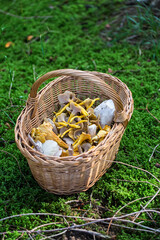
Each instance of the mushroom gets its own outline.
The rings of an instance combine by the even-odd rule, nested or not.
[[[80,105],[84,105],[85,106],[87,110],[92,107],[93,104],[98,100],[99,100],[99,98],[93,99],[88,98],[84,100],[84,101],[80,103]]]
[[[111,129],[111,127],[107,125],[105,125],[103,129],[104,130],[107,132],[109,132]]]
[[[57,116],[58,122],[66,122],[66,115],[68,114],[64,113],[61,113],[61,114]]]
[[[42,153],[43,153],[42,144],[39,140],[36,142],[35,142],[31,136],[29,135],[31,134],[28,134],[28,138],[30,142],[35,148],[36,150]]]
[[[78,113],[81,113],[81,108],[77,103],[75,106],[75,103],[70,101],[70,105],[71,115],[74,116]]]
[[[72,130],[72,128],[67,129],[64,133],[63,131],[63,134],[61,136],[62,139],[66,134]]]
[[[85,120],[85,122],[83,121],[84,122],[80,121],[79,120],[81,119],[78,118],[79,123],[80,129],[78,129],[74,130],[74,138],[77,139],[77,137],[81,135],[83,131],[84,132],[87,132],[88,120]]]
[[[63,148],[62,152],[61,157],[64,157],[69,156],[68,150],[65,151]]]
[[[55,124],[57,127],[57,128],[61,129],[61,125],[63,127],[68,127],[69,126],[73,128],[77,128],[76,129],[80,128],[80,126],[75,124],[71,124],[67,122],[55,122]]]
[[[63,140],[69,145],[73,144],[74,142],[71,138],[67,137],[63,138]]]
[[[86,110],[81,106],[79,106],[81,105],[74,102],[71,100],[70,101],[70,107],[72,111],[72,114],[75,115],[76,115],[76,113],[80,112],[81,113],[85,116],[88,116],[88,114]]]
[[[104,130],[100,130],[97,135],[92,138],[92,142],[93,141],[103,140],[104,138],[104,137],[109,133]]]
[[[65,127],[63,125],[62,128],[61,127],[59,132],[61,136],[67,129],[66,127]]]
[[[88,132],[91,136],[92,138],[96,135],[97,125],[95,124],[90,124],[92,125],[88,126]]]
[[[74,133],[74,129],[70,129],[72,130],[68,132],[68,136],[74,141],[75,141]]]
[[[52,129],[55,134],[59,134],[58,133],[55,123],[49,118],[44,118],[44,121],[47,122],[48,122],[52,125],[53,129]]]
[[[48,121],[47,123],[45,122],[42,124],[36,129],[35,134],[35,138],[36,140],[40,140],[43,144],[45,141],[46,140],[53,140],[57,142],[61,147],[68,148],[68,145],[55,134],[52,130],[52,126]],[[38,131],[37,137],[36,135],[36,131]],[[43,136],[43,139],[42,139],[39,137]],[[45,140],[44,138],[45,135]],[[33,129],[32,130],[33,132]],[[32,132],[31,133],[32,135]]]
[[[93,108],[89,108],[88,111],[90,121],[91,120],[96,120],[97,118],[95,114],[94,113],[94,109]]]
[[[99,117],[94,120],[90,120],[90,123],[95,124],[99,127],[98,128],[102,130],[102,128],[100,124],[100,117],[98,116]]]
[[[94,109],[94,112],[96,116],[100,116],[100,121],[102,128],[106,125],[111,125],[111,124],[113,120],[115,111],[115,107],[113,102],[110,98],[110,100],[106,100],[104,101]]]
[[[60,156],[62,153],[62,148],[60,148],[57,142],[52,140],[46,140],[48,141],[44,141],[46,142],[42,144],[43,153],[46,155],[53,156]]]
[[[71,145],[75,142],[70,138],[63,138],[63,139],[68,145],[68,150],[66,151],[63,150],[61,157],[62,156],[72,156],[74,152],[73,151],[73,146]]]
[[[77,99],[75,98],[75,94],[67,90],[62,94],[59,94],[58,97],[59,103],[62,104],[67,103],[71,100],[75,101],[73,100]]]
[[[35,142],[40,141],[42,143],[44,143],[45,142],[47,133],[43,132],[42,132],[37,128],[33,128],[31,132],[31,136],[34,140]]]
[[[67,104],[56,113],[56,117],[60,115],[62,113],[67,109],[68,106],[69,108],[69,103]],[[55,121],[55,118],[54,119]]]
[[[78,145],[80,145],[86,140],[88,140],[91,144],[91,135],[84,132],[82,132],[82,134],[78,137],[78,141],[74,142],[73,147],[74,151],[76,151],[78,147]]]
[[[88,98],[86,99],[79,104],[80,106],[84,105],[86,109],[91,103],[92,101],[92,99]]]
[[[85,153],[86,152],[93,146],[89,143],[87,142],[86,142],[87,143],[83,143],[81,146],[81,147]]]
[[[75,115],[77,116],[73,116],[70,120],[70,122],[71,124],[73,120],[78,120],[79,122],[81,118],[86,117],[83,115],[79,116]]]

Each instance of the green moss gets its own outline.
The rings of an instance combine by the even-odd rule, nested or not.
[[[114,164],[100,180],[90,189],[86,192],[69,196],[57,196],[46,192],[37,184],[32,175],[26,160],[18,150],[14,141],[14,124],[24,106],[34,79],[49,71],[62,68],[72,68],[92,71],[107,72],[109,67],[116,72],[115,76],[121,79],[132,90],[135,108],[132,118],[124,134],[116,160],[146,169],[159,178],[159,170],[154,166],[159,160],[160,147],[158,147],[149,163],[149,159],[154,148],[159,142],[160,129],[159,124],[151,115],[152,114],[158,119],[160,119],[159,107],[160,103],[159,76],[159,66],[157,61],[152,59],[153,50],[143,50],[140,56],[138,46],[133,46],[126,43],[111,42],[101,39],[101,33],[110,19],[115,6],[119,7],[121,1],[114,1],[113,5],[111,1],[96,1],[92,0],[89,4],[82,0],[70,1],[41,1],[38,5],[36,1],[31,2],[23,0],[19,3],[15,1],[8,3],[1,3],[1,9],[23,17],[36,16],[53,16],[45,19],[38,18],[26,19],[0,14],[1,29],[0,48],[0,79],[1,83],[0,92],[0,180],[1,184],[0,193],[0,216],[4,217],[15,214],[33,212],[51,212],[69,215],[83,215],[97,217],[106,217],[110,216],[127,203],[139,198],[154,195],[157,189],[152,185],[136,181],[148,181],[153,184],[157,184],[155,179],[142,171],[119,164]],[[11,231],[22,227],[30,229],[38,225],[52,221],[62,222],[62,218],[31,216],[11,219],[1,223],[0,231]],[[147,233],[133,232],[118,229],[118,239],[145,239],[150,239],[151,235]],[[146,205],[148,198],[131,204],[123,211],[127,213],[140,210],[140,204]],[[14,231],[14,234],[7,234],[7,239],[16,239],[20,234]],[[158,203],[158,196],[148,207],[157,209]],[[77,205],[72,204],[65,204],[68,200],[78,200],[83,204]],[[34,35],[33,42],[27,42],[27,35]],[[15,44],[7,49],[3,46],[10,41]],[[99,211],[97,205],[103,209],[109,209],[109,211]],[[145,110],[147,103],[150,114]],[[61,227],[66,225],[60,223]],[[120,180],[134,181],[129,182]]]

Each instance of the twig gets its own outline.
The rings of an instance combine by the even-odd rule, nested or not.
[[[145,145],[151,148],[151,149],[155,149],[149,145],[145,143]],[[156,150],[155,151],[155,152],[160,153],[160,151]]]
[[[52,16],[31,16],[27,17],[16,15],[13,14],[2,10],[3,9],[0,9],[0,13],[2,13],[6,15],[18,18],[23,19],[30,19],[43,18],[52,18]]]
[[[155,222],[150,213],[147,212],[147,214],[152,221]],[[140,205],[144,211],[144,209],[145,209],[141,203]],[[143,220],[142,222],[144,222]],[[139,223],[141,223],[140,221]]]
[[[73,229],[70,231],[74,231],[87,234],[90,235],[102,238],[103,239],[110,238],[112,237],[105,235],[100,234],[102,233],[93,232],[95,231],[90,231],[83,229]]]
[[[63,217],[61,218],[65,217],[68,218],[66,217],[71,218],[80,219],[85,220],[83,219],[90,221],[91,219],[91,221],[95,219],[85,217],[73,216],[69,216],[60,214],[50,213],[27,213],[25,214],[21,214],[13,215],[0,219],[0,221],[2,221],[13,218],[17,217],[28,216],[34,216],[32,215],[39,216],[50,216]]]
[[[21,234],[22,235],[15,239],[17,240],[21,239],[23,237],[24,233],[24,232]]]
[[[19,170],[21,174],[25,180],[28,185],[29,185],[29,184],[21,170],[19,162],[17,158],[12,154],[6,151],[0,149],[1,152],[5,152],[4,153],[9,155],[13,157],[16,161],[18,165]]]
[[[146,209],[148,210],[143,210],[136,212],[135,212],[128,214],[123,215],[119,217],[113,218],[114,217],[110,218],[99,219],[93,220],[93,219],[89,222],[83,224],[70,226],[71,227],[58,228],[60,229],[43,230],[34,231],[34,233],[39,232],[39,233],[44,232],[48,233],[53,232],[61,231],[66,230],[73,230],[71,229],[87,226],[93,224],[95,224],[103,222],[103,223],[112,219],[114,221],[118,221],[130,223],[134,224],[134,225],[142,227],[142,231],[144,231],[154,233],[160,233],[160,230],[158,229],[154,229],[147,226],[142,225],[138,223],[128,220],[123,219],[126,218],[130,216],[134,215],[138,213],[149,212],[154,212],[160,214],[160,212],[150,209]],[[29,232],[27,231],[21,231],[17,230],[17,232]],[[0,234],[4,234],[8,232],[0,232]],[[29,231],[30,234],[33,232]],[[27,214],[22,214],[25,215],[29,215]],[[10,232],[11,233],[15,231]],[[138,229],[133,229],[136,230]]]
[[[117,227],[129,229],[138,231],[142,231],[146,232],[155,233],[153,231],[147,230],[140,228],[142,229],[138,228],[140,229],[136,228],[136,229],[132,227],[128,227],[125,225],[123,225],[112,223],[113,226],[117,226]],[[104,224],[108,224],[110,223],[104,222],[102,223]]]
[[[152,198],[154,195],[150,196],[149,196],[136,199],[126,204],[117,211],[113,216],[114,217],[123,209],[133,203],[137,201],[142,200],[148,198]],[[111,226],[112,222],[112,218],[111,220],[108,227],[107,232],[107,234],[109,234],[109,230]]]
[[[160,122],[160,120],[158,119],[149,111],[148,106],[149,104],[147,102],[146,108],[135,108],[138,110],[146,110],[159,124]]]
[[[156,234],[155,233],[155,232],[151,230],[141,228],[140,230],[140,228],[136,228],[128,227],[124,225],[116,224],[112,223],[112,225],[124,228],[130,229],[136,231],[142,231],[152,233]],[[37,233],[38,236],[41,232],[46,233],[44,232],[49,233],[54,231],[58,231],[54,229],[51,230],[42,230],[36,231],[33,233]],[[26,231],[16,230],[17,231],[15,232],[22,233],[26,233]],[[0,232],[0,235],[4,234],[4,235],[9,233],[7,232]],[[106,222],[102,221],[103,224],[108,224],[110,223]],[[10,233],[14,233],[15,231],[10,231]],[[123,219],[122,223],[124,221]],[[93,222],[89,223],[92,224],[92,223]],[[132,221],[131,223],[133,223]]]
[[[122,215],[118,217],[114,217],[98,219],[94,219],[85,217],[73,216],[69,216],[60,214],[50,213],[30,213],[20,214],[14,215],[0,219],[0,221],[2,221],[13,218],[17,217],[28,216],[34,216],[32,215],[39,216],[43,215],[42,216],[46,215],[51,216],[58,216],[64,218],[62,217],[71,218],[82,219],[87,221],[91,221],[91,222],[80,225],[74,225],[70,227],[61,228],[57,229],[47,230],[45,231],[50,231],[54,232],[55,231],[68,230],[76,227],[80,227],[88,225],[91,223],[98,223],[104,221],[116,220],[121,220],[128,217],[139,213],[152,212],[156,213],[160,215],[160,211],[159,211],[152,209],[147,209],[143,210],[142,210],[134,212],[127,214]],[[155,230],[159,232],[160,232],[160,230]],[[136,223],[132,222],[132,223],[137,224],[139,223]],[[144,226],[142,227],[149,228],[145,226]],[[32,232],[28,230],[30,233]],[[54,222],[53,224],[55,224]]]
[[[66,233],[67,231],[68,230],[64,230],[63,232],[49,236],[47,236],[41,239],[41,240],[48,239],[54,239],[51,237],[57,237]]]
[[[157,144],[153,150],[153,151],[149,159],[149,163],[150,162],[153,156],[156,149],[160,144]]]
[[[52,223],[48,223],[41,225],[40,225],[36,227],[29,231],[33,232],[39,228],[40,228],[52,225],[61,224],[63,223],[61,222],[50,222]],[[74,221],[69,221],[71,223]],[[68,220],[67,223],[68,225]],[[63,218],[65,218],[64,216]]]
[[[70,200],[66,202],[65,203],[65,204],[74,203],[81,203],[83,201],[79,200]]]
[[[148,109],[148,105],[147,103],[146,108],[147,112],[159,123],[160,123],[160,119],[159,121]]]
[[[29,236],[31,240],[35,240],[34,239],[31,235],[29,231],[27,230],[26,232]]]
[[[142,225],[139,223],[134,222],[129,220],[118,218],[120,219],[115,218],[115,219],[112,220],[118,221],[118,220],[122,222],[130,223],[144,228],[148,230],[154,231],[153,232],[153,233],[158,232],[156,233],[160,233],[160,230],[158,229],[154,229],[147,226]]]
[[[146,208],[153,200],[158,194],[160,192],[160,188],[156,193],[148,202],[143,208],[144,211]],[[137,219],[140,214],[138,213],[133,220],[133,222]]]

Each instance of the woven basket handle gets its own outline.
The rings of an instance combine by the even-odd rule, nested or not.
[[[126,127],[126,125],[128,121],[128,117],[125,111],[124,110],[122,102],[119,96],[113,88],[111,87],[98,77],[90,73],[83,71],[79,70],[67,69],[60,69],[62,70],[57,70],[49,72],[42,76],[38,79],[36,81],[32,86],[30,93],[30,98],[34,99],[35,97],[36,99],[38,89],[43,82],[51,78],[61,76],[66,76],[79,77],[89,82],[95,83],[108,97],[112,99],[115,105],[116,111],[114,122],[120,122],[124,124]],[[35,114],[37,107],[35,106],[32,115],[32,119],[35,115]]]

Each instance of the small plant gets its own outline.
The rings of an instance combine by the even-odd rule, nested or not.
[[[153,48],[153,53],[152,55],[153,59],[160,61],[159,57],[160,43],[160,20],[159,16],[160,10],[157,9],[156,12],[150,7],[144,4],[142,5],[137,5],[130,7],[127,6],[121,9],[121,12],[117,13],[115,19],[114,21],[113,19],[113,26],[109,29],[108,33],[111,38],[113,42],[128,42],[132,44],[137,45],[141,48],[149,49]]]

